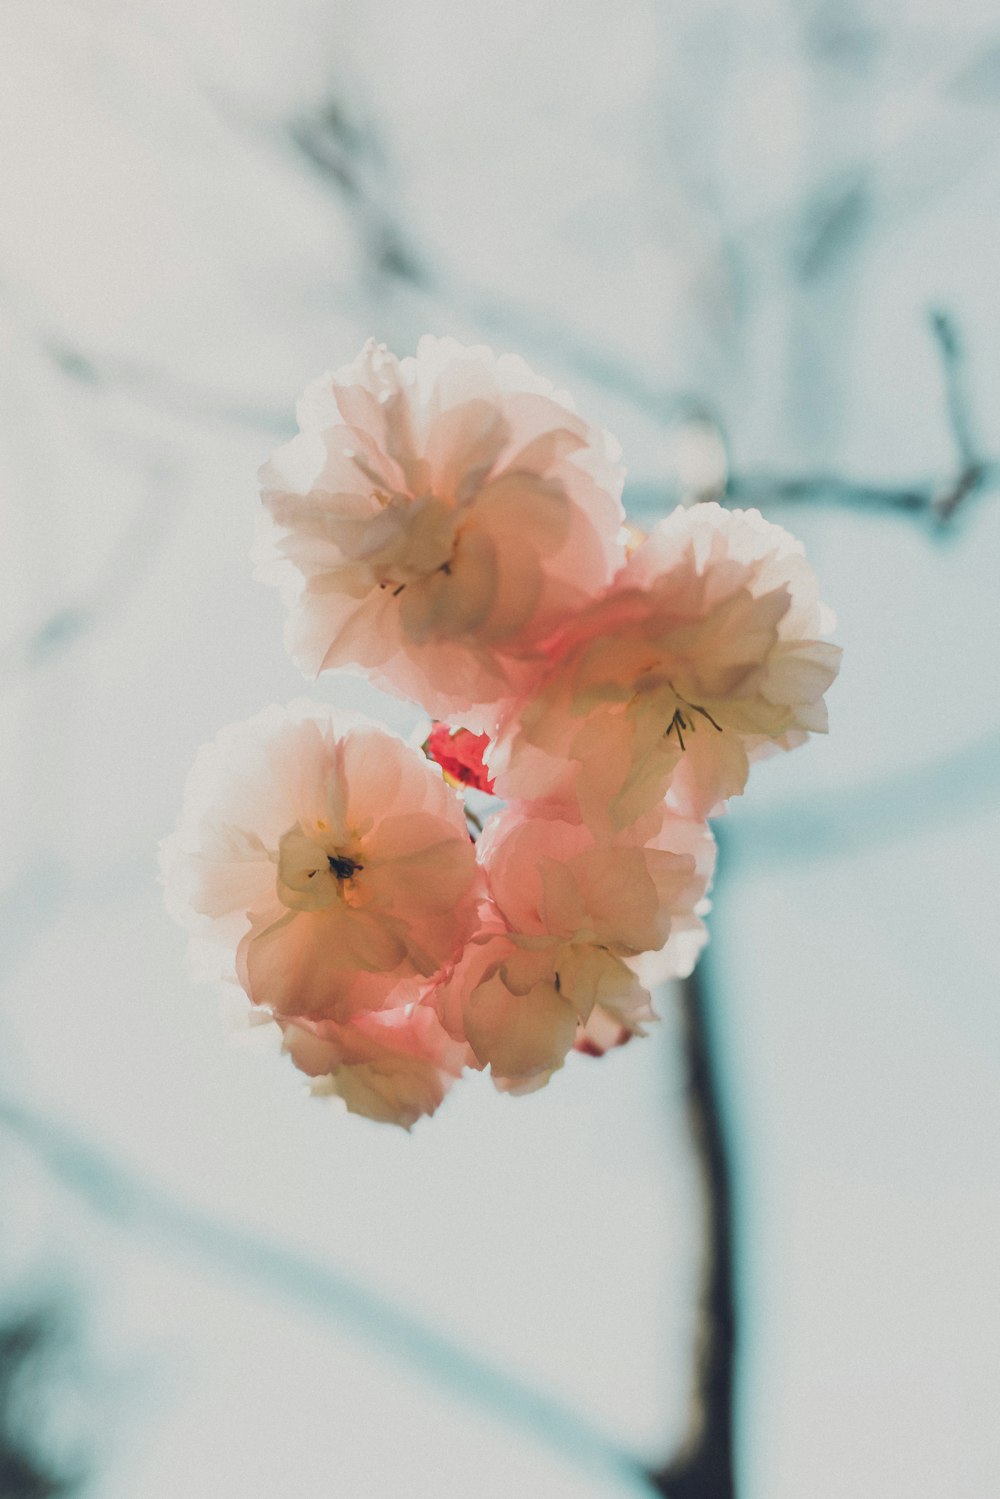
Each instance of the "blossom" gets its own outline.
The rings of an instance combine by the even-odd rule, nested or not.
[[[706,820],[744,789],[752,761],[827,729],[824,695],[839,670],[840,651],[826,640],[833,623],[799,542],[758,514],[705,503],[678,509],[647,534],[624,522],[618,447],[520,359],[427,337],[407,359],[369,340],[354,363],[314,381],[298,403],[298,434],[262,467],[256,572],[284,594],[288,648],[309,676],[346,667],[419,704],[434,721],[421,751],[366,719],[303,700],[228,728],[200,752],[188,783],[180,826],[163,844],[161,864],[169,908],[192,934],[192,956],[228,981],[256,1033],[278,1042],[312,1089],[355,1113],[405,1128],[435,1111],[464,1068],[488,1069],[498,1090],[522,1094],[544,1086],[573,1050],[598,1058],[646,1031],[654,986],[690,974],[703,946],[716,846]],[[492,794],[507,804],[479,818]]]
[[[162,864],[169,905],[200,941],[220,949],[220,971],[239,980],[251,1000],[280,1016],[345,1021],[364,1012],[403,1005],[417,998],[431,976],[454,957],[476,926],[479,876],[460,801],[436,767],[401,739],[355,715],[334,714],[324,705],[300,702],[287,709],[274,708],[226,730],[201,751],[188,783],[181,826],[164,845]]]
[[[607,585],[622,560],[621,473],[613,440],[575,415],[569,400],[517,358],[425,336],[414,358],[399,359],[370,340],[355,363],[317,380],[299,401],[299,435],[275,453],[260,473],[266,520],[257,550],[258,576],[281,587],[290,610],[287,639],[294,658],[309,676],[338,666],[360,667],[395,694],[417,699],[432,716],[488,727],[494,705],[526,685],[533,651],[577,608]]]
[[[429,1007],[417,1006],[369,1013],[343,1025],[327,1019],[282,1019],[283,1047],[299,1070],[312,1079],[311,1090],[315,1095],[339,1097],[350,1112],[410,1129],[419,1117],[433,1114],[469,1059],[468,1047],[451,1039]]]
[[[714,864],[714,841],[707,827],[659,806],[608,844],[598,843],[584,824],[566,822],[551,805],[505,809],[488,823],[479,847],[492,897],[492,917],[426,997],[450,1035],[468,1042],[480,1067],[490,1065],[495,1081],[506,1090],[524,1091],[545,1083],[588,1027],[601,1036],[609,1025],[637,1034],[653,1016],[648,991],[631,962],[643,953],[658,952],[658,978],[686,972],[695,952],[690,930],[700,924]],[[671,949],[675,921],[684,935]]]
[[[484,753],[490,740],[486,734],[475,735],[465,728],[454,729],[444,723],[436,723],[423,746],[425,753],[442,767],[446,779],[453,783],[489,793],[493,793],[494,785],[484,763]]]
[[[671,802],[684,813],[701,818],[744,789],[751,761],[770,750],[791,748],[828,725],[823,695],[838,672],[840,650],[822,639],[834,621],[819,599],[817,582],[798,541],[755,511],[730,511],[710,502],[673,511],[630,556],[604,596],[583,608],[546,647],[550,663],[532,692],[506,707],[494,748],[487,757],[501,797],[549,797],[573,806],[597,829],[625,827],[670,791]]]

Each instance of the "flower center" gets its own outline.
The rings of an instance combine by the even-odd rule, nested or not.
[[[666,739],[675,731],[681,751],[685,751],[684,732],[693,733],[697,726],[696,715],[704,719],[717,731],[721,733],[723,728],[703,706],[687,702],[672,687],[681,706],[676,708],[664,734]]]
[[[350,879],[363,868],[361,864],[347,855],[331,854],[328,858],[328,867],[338,881],[345,881]]]
[[[414,499],[394,498],[386,502],[379,491],[374,496],[382,506],[382,515],[390,521],[376,547],[366,555],[377,585],[396,597],[411,585],[421,583],[439,572],[450,573],[456,546],[458,520],[455,508],[432,493]]]
[[[363,868],[360,858],[335,846],[331,849],[332,836],[324,824],[306,833],[298,824],[282,837],[278,850],[277,893],[284,904],[292,910],[316,911],[328,908],[341,901],[351,905],[358,891],[353,879]]]

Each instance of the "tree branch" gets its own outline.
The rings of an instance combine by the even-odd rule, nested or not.
[[[964,346],[957,327],[951,316],[939,308],[930,312],[930,327],[938,346],[942,368],[947,413],[960,468],[952,484],[934,496],[933,507],[936,519],[946,524],[965,501],[981,487],[988,474],[996,482],[997,463],[988,463],[980,456],[967,385]]]
[[[651,1475],[656,1490],[669,1499],[732,1499],[735,1494],[733,1416],[738,1324],[734,1282],[734,1233],[731,1165],[724,1130],[709,1016],[709,992],[703,963],[680,986],[687,1078],[687,1099],[689,1123],[701,1178],[705,1250],[702,1268],[692,1407],[688,1430],[678,1453],[662,1470]]]
[[[912,484],[882,484],[821,471],[797,475],[763,470],[742,473],[730,467],[724,429],[719,420],[692,406],[686,417],[692,425],[704,428],[702,473],[691,473],[674,499],[689,503],[713,499],[725,505],[750,506],[764,510],[789,505],[826,504],[875,513],[906,514],[925,519],[944,529],[975,495],[1000,487],[1000,459],[984,456],[979,448],[967,387],[964,345],[953,317],[936,308],[929,313],[929,324],[941,361],[947,417],[957,460],[955,473],[950,479]],[[631,484],[626,491],[627,509],[639,517],[662,514],[670,499],[666,485]]]

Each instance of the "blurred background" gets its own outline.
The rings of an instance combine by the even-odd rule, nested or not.
[[[279,601],[249,574],[258,464],[292,429],[294,396],[318,371],[347,362],[371,333],[405,354],[427,330],[520,352],[625,445],[630,509],[642,524],[686,496],[754,503],[804,538],[847,650],[826,739],[764,766],[725,822],[706,985],[733,1159],[739,1316],[735,1458],[740,1499],[986,1499],[1000,1491],[1000,1025],[996,879],[1000,833],[1000,487],[1000,14],[984,0],[509,0],[270,0],[7,0],[0,12],[0,493],[5,581],[0,600],[2,831],[0,850],[0,1487],[4,1499],[76,1493],[108,1498],[606,1498],[648,1492],[635,1472],[668,1461],[688,1424],[703,1212],[687,1129],[677,996],[662,995],[657,1035],[596,1062],[575,1056],[544,1093],[512,1102],[474,1077],[410,1137],[307,1101],[290,1066],[231,1040],[210,991],[194,988],[156,882],[156,843],[173,826],[194,751],[222,725],[303,691],[282,646]],[[407,729],[409,711],[350,680],[315,689]]]

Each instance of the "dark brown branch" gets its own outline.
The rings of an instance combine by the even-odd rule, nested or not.
[[[704,1243],[691,1418],[680,1450],[664,1469],[651,1476],[656,1490],[670,1499],[734,1499],[734,1387],[738,1332],[734,1279],[734,1234],[731,1166],[725,1137],[708,1010],[710,1001],[703,965],[679,987],[684,1031],[688,1117],[701,1179]]]

